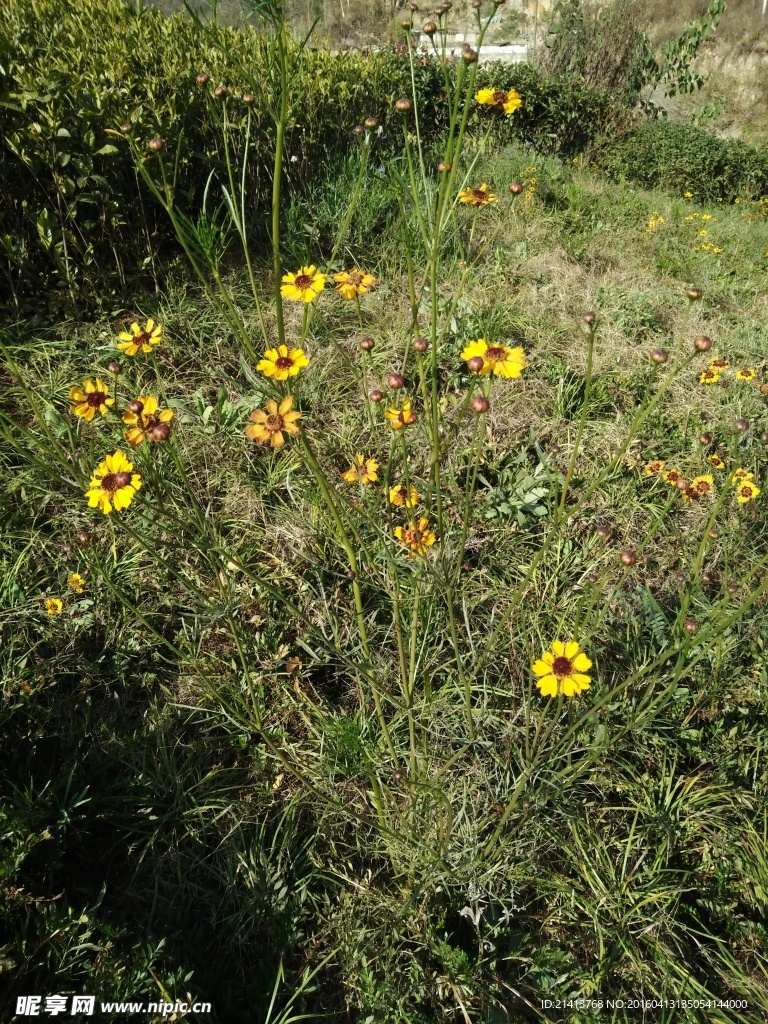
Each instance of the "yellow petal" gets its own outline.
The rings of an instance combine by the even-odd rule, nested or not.
[[[293,404],[293,395],[287,395],[281,402],[278,408],[279,414],[284,416],[285,414],[289,413],[292,408]]]
[[[578,642],[574,641],[566,642],[565,649],[565,656],[571,659],[575,657],[579,650],[579,646]]]
[[[565,652],[565,645],[562,641],[556,640],[551,643],[551,649],[555,657],[563,657]]]
[[[574,669],[582,673],[592,667],[592,663],[585,653],[581,652],[574,658],[573,663]]]
[[[541,658],[533,663],[532,669],[535,674],[539,676],[545,676],[551,672],[551,661],[549,664]]]
[[[542,696],[547,696],[552,697],[556,696],[558,688],[558,683],[557,678],[553,675],[549,675],[537,680],[536,684],[539,688]]]

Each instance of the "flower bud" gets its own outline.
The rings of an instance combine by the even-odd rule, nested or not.
[[[610,539],[611,535],[611,531],[609,527],[603,524],[599,524],[595,529],[595,532],[601,539],[606,540]]]
[[[482,6],[482,0],[472,0],[471,5],[475,10],[479,10]]]
[[[122,368],[120,363],[116,361],[111,361],[107,366],[108,371],[114,375],[118,375],[122,372]]]
[[[733,580],[728,582],[726,589],[730,593],[736,593],[738,590],[738,583]]]
[[[675,486],[682,492],[686,491],[690,485],[690,483],[685,477],[679,477],[675,483]]]
[[[594,311],[587,311],[582,315],[582,319],[584,323],[590,326],[594,325],[596,321],[596,315]]]
[[[494,5],[496,6],[500,6],[506,1],[504,0],[493,0]]]
[[[701,445],[706,446],[710,445],[713,440],[713,436],[711,432],[706,431],[699,435],[699,441]]]
[[[518,181],[514,181],[509,184],[509,190],[513,195],[517,195],[521,194],[524,190],[523,184]]]
[[[735,422],[735,426],[738,432],[744,432],[749,429],[750,425],[748,420],[744,418],[738,418]]]
[[[363,124],[358,124],[354,126],[353,131],[357,135],[362,135],[365,130]]]
[[[375,344],[375,340],[370,336],[366,336],[360,339],[359,344],[360,349],[364,351],[370,351],[374,348]]]
[[[400,771],[395,771],[392,777],[395,784],[402,782],[403,777],[403,773]]]
[[[158,442],[162,442],[168,439],[170,435],[170,425],[165,422],[156,423],[149,431],[148,436],[150,441]]]
[[[699,335],[694,338],[694,347],[700,352],[708,352],[712,347],[712,339],[705,335]]]
[[[656,348],[651,351],[650,356],[652,361],[658,364],[666,363],[669,357],[668,352],[665,350],[660,348]]]
[[[248,92],[243,95],[242,100],[246,105],[252,105],[255,101],[255,97],[253,93]]]
[[[381,402],[384,397],[384,393],[378,389],[374,389],[369,393],[369,397],[372,402],[377,403]]]
[[[417,337],[412,342],[414,350],[420,353],[423,353],[427,351],[429,346],[429,343],[427,339],[422,337]]]
[[[687,632],[691,633],[695,633],[700,627],[699,622],[694,619],[690,618],[686,619],[684,628]]]
[[[208,74],[204,73],[199,73],[196,77],[197,84],[204,85],[210,80]]]
[[[412,101],[406,97],[400,97],[395,103],[395,109],[402,114],[406,114],[410,112],[412,108]]]
[[[365,127],[369,130],[375,130],[378,126],[378,120],[374,117],[370,116],[365,119],[364,123]]]
[[[159,137],[155,137],[150,139],[148,143],[148,149],[153,152],[159,152],[163,150],[165,145],[164,140]]]
[[[474,356],[467,360],[467,367],[473,374],[478,374],[483,370],[485,363],[484,359],[480,356]]]
[[[144,408],[144,404],[138,400],[134,400],[129,402],[127,406],[128,411],[137,415],[141,414]]]
[[[479,415],[487,413],[490,407],[490,403],[488,399],[481,395],[477,395],[470,401],[470,407],[473,413]]]
[[[623,550],[620,555],[620,561],[626,566],[630,567],[634,565],[636,561],[636,553],[630,549]]]
[[[124,470],[115,474],[115,483],[117,488],[122,488],[128,486],[131,481],[131,473]]]
[[[227,95],[229,91],[227,85],[221,84],[214,89],[214,97],[218,99],[224,99]]]
[[[130,134],[133,129],[133,124],[127,122],[120,125],[120,131],[124,134]]]
[[[691,301],[697,301],[702,298],[702,294],[701,290],[695,287],[691,286],[686,290],[686,294],[687,298]]]
[[[720,533],[715,529],[713,529],[709,531],[709,536],[710,538],[715,540],[719,539],[720,535]]]
[[[410,9],[412,13],[417,13],[419,9],[417,4],[413,2],[409,4],[409,9]]]
[[[61,552],[65,555],[69,554],[72,550],[72,543],[64,541],[61,546]]]
[[[436,33],[438,28],[437,24],[433,21],[428,21],[423,24],[422,28],[422,32],[428,36],[431,37]]]
[[[92,534],[88,531],[80,531],[77,535],[77,539],[78,543],[82,546],[87,546],[91,542],[92,538]]]
[[[440,161],[437,166],[438,173],[450,172],[452,168],[452,163],[445,161]]]
[[[768,432],[762,432],[760,436],[760,439],[763,444],[768,444]]]
[[[405,382],[403,377],[400,373],[394,372],[387,376],[387,384],[390,389],[394,390],[398,390],[403,387]]]
[[[700,577],[703,584],[707,586],[712,585],[714,581],[714,575],[712,572],[704,570],[706,571],[702,571]]]
[[[476,51],[472,48],[468,46],[465,46],[462,51],[462,59],[468,64],[476,63],[478,59],[478,55]]]
[[[402,19],[400,23],[403,30],[407,31],[411,31],[412,27],[412,21],[410,17],[406,17]]]

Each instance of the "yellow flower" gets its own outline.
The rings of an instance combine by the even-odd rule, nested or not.
[[[686,191],[684,194],[685,199],[686,198],[692,198],[694,194],[694,193],[690,191]]]
[[[282,280],[281,295],[290,299],[311,302],[321,293],[325,285],[326,275],[318,271],[315,265],[301,267],[297,273],[290,273],[283,275]]]
[[[708,362],[708,368],[717,372],[720,373],[728,369],[730,364],[727,360],[721,357],[713,357]]]
[[[708,475],[701,475],[696,477],[691,481],[690,488],[696,492],[700,496],[709,493],[713,493],[714,489],[712,476]]]
[[[151,441],[162,441],[167,439],[169,428],[160,425],[170,423],[174,416],[174,410],[166,409],[158,412],[158,399],[154,396],[140,396],[136,401],[142,405],[142,410],[137,413],[129,410],[123,413],[121,421],[132,426],[124,432],[124,437],[131,447],[135,447],[148,438]]]
[[[584,652],[580,652],[578,641],[565,642],[554,640],[550,649],[542,654],[541,658],[533,663],[532,670],[539,677],[536,681],[542,696],[554,697],[559,693],[569,698],[590,688],[590,676],[584,674],[593,664]]]
[[[489,345],[483,338],[471,340],[461,353],[461,359],[468,360],[477,356],[482,357],[484,361],[483,367],[479,372],[483,374],[493,373],[506,378],[518,378],[527,364],[524,351],[519,347],[512,348],[503,344]]]
[[[699,383],[706,384],[714,384],[720,380],[720,373],[712,369],[703,369],[699,375]]]
[[[678,469],[671,469],[661,475],[664,481],[673,486],[675,486],[678,480],[681,479],[683,474]]]
[[[333,275],[333,280],[338,283],[335,289],[346,300],[351,300],[360,295],[364,294],[377,285],[378,281],[374,276],[355,267],[350,271],[345,271]]]
[[[95,470],[90,483],[90,488],[86,493],[91,508],[98,508],[105,514],[111,513],[113,506],[117,511],[129,507],[135,494],[142,485],[141,476],[132,472],[133,465],[122,452],[116,451],[104,459]]]
[[[513,114],[522,104],[521,96],[513,89],[507,92],[488,88],[484,88],[479,90],[475,98],[478,103],[492,106],[509,114]]]
[[[289,395],[282,400],[279,406],[272,398],[266,402],[266,410],[257,409],[250,414],[249,419],[252,425],[245,428],[244,432],[247,437],[261,444],[269,444],[273,447],[281,447],[284,443],[283,431],[293,435],[299,435],[299,427],[296,421],[303,415],[297,411],[292,411],[293,397]]]
[[[390,503],[396,506],[410,508],[415,507],[419,501],[419,495],[417,490],[412,485],[409,489],[404,483],[399,486],[391,487],[389,491],[389,499]]]
[[[134,356],[141,352],[145,354],[151,352],[152,347],[162,342],[162,325],[156,325],[152,319],[148,319],[145,328],[141,328],[137,322],[131,323],[130,332],[120,332],[119,337],[122,341],[115,346],[129,356]]]
[[[409,398],[403,398],[401,410],[390,406],[385,412],[385,417],[394,431],[402,429],[406,426],[416,422],[418,417],[412,410]]]
[[[737,468],[733,475],[733,482],[738,483],[744,481],[750,481],[754,480],[754,474],[751,472],[743,468]]]
[[[664,467],[665,462],[661,460],[653,460],[646,464],[644,468],[646,475],[652,475],[661,473]]]
[[[373,459],[367,459],[361,454],[356,454],[353,463],[348,470],[341,474],[343,479],[350,483],[356,483],[360,482],[365,485],[378,481],[378,476],[377,471],[379,467],[378,462]]]
[[[459,193],[459,198],[460,202],[469,204],[475,206],[483,206],[497,201],[496,195],[490,191],[487,183],[483,183],[478,189],[466,188]]]
[[[78,593],[83,593],[85,589],[85,580],[79,573],[73,573],[68,577],[67,584],[71,589]]]
[[[737,486],[737,502],[745,504],[757,497],[760,493],[760,490],[751,479],[744,479]]]
[[[742,381],[753,381],[756,375],[754,369],[750,368],[745,368],[737,371],[735,375],[737,380]]]
[[[409,549],[409,557],[415,557],[415,555],[425,555],[429,547],[435,543],[437,537],[429,528],[429,522],[427,517],[420,517],[418,525],[411,521],[406,528],[398,526],[394,530],[394,534],[403,546]]]
[[[713,454],[708,457],[708,461],[715,469],[721,470],[725,468],[725,463],[721,457],[717,454]]]
[[[44,605],[49,616],[61,615],[63,608],[63,602],[57,598],[49,598]]]
[[[98,411],[103,415],[107,413],[110,406],[114,405],[114,398],[108,398],[109,387],[98,377],[95,383],[89,379],[83,381],[82,388],[75,386],[70,390],[70,397],[75,404],[70,407],[70,412],[87,421],[92,421]]]
[[[278,349],[270,349],[265,352],[263,357],[257,365],[257,369],[267,377],[272,377],[279,381],[285,381],[289,377],[297,375],[301,369],[309,364],[309,359],[301,348],[294,348],[289,351],[286,345],[280,345]]]

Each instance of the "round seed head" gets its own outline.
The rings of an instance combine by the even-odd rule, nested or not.
[[[84,530],[77,533],[77,539],[78,543],[82,546],[86,546],[90,543],[92,539],[92,534],[88,531]]]
[[[518,181],[514,181],[509,184],[509,191],[514,195],[519,195],[523,193],[524,189],[523,184]]]
[[[702,293],[700,289],[692,286],[686,290],[686,294],[687,298],[691,301],[699,301],[702,297]]]
[[[636,563],[636,553],[630,549],[623,550],[620,555],[620,560],[623,565],[631,567]]]
[[[594,311],[587,311],[582,315],[582,319],[584,323],[590,326],[594,325],[596,321],[596,315]]]
[[[365,130],[363,124],[359,124],[354,126],[353,131],[356,135],[363,135]]]
[[[387,384],[390,389],[394,390],[398,390],[403,387],[405,382],[403,377],[400,373],[394,372],[387,376]]]
[[[170,427],[168,423],[163,422],[159,422],[152,427],[148,435],[150,440],[156,442],[161,442],[167,440],[170,435]]]
[[[127,122],[120,125],[120,131],[124,134],[130,134],[133,129],[133,124]]]
[[[699,622],[694,619],[690,618],[685,621],[685,630],[690,633],[695,633],[700,627]]]
[[[378,126],[378,120],[374,117],[370,116],[365,119],[364,124],[367,129],[371,130],[375,130]]]
[[[478,54],[473,48],[466,46],[462,51],[462,58],[465,63],[469,64],[476,63],[478,59]]]
[[[400,23],[402,28],[406,31],[410,31],[412,28],[412,21],[410,17],[401,19]]]
[[[706,446],[710,445],[712,443],[713,437],[712,433],[708,431],[704,431],[699,437],[699,441],[701,445]]]
[[[474,356],[467,360],[467,368],[473,373],[477,374],[481,372],[484,366],[484,359],[480,356]]]
[[[712,347],[712,339],[705,335],[699,335],[694,338],[694,347],[700,352],[708,352]]]
[[[609,527],[603,524],[599,524],[595,529],[595,533],[601,538],[605,540],[610,539],[611,535],[611,531]]]
[[[445,161],[440,161],[437,166],[438,173],[450,172],[452,168],[452,163]]]
[[[406,114],[410,112],[412,108],[412,101],[406,97],[400,97],[395,103],[395,109],[402,114]]]
[[[690,485],[689,481],[685,477],[681,477],[675,482],[675,486],[682,492],[686,491]]]
[[[429,346],[429,343],[427,339],[422,337],[417,337],[412,342],[414,350],[420,353],[423,353],[427,351]]]
[[[148,149],[153,152],[159,152],[163,150],[165,145],[164,140],[159,137],[155,137],[150,139],[148,143]]]
[[[209,75],[201,72],[196,77],[197,84],[204,85],[209,81]]]
[[[122,368],[120,363],[116,361],[111,361],[107,367],[108,371],[114,375],[118,375],[122,372]]]
[[[651,360],[655,363],[660,364],[666,363],[669,357],[668,351],[660,348],[656,348],[651,351],[650,356]]]
[[[255,101],[255,97],[253,93],[247,92],[242,96],[243,102],[247,105],[252,105]]]
[[[434,35],[437,31],[438,27],[434,21],[428,21],[423,24],[422,29],[423,33],[430,37]]]
[[[360,339],[359,344],[360,349],[364,351],[370,351],[374,348],[375,344],[375,340],[370,336],[366,336]]]
[[[381,402],[384,397],[384,393],[378,389],[374,389],[369,393],[369,397],[372,402],[377,403]]]
[[[224,99],[227,95],[229,91],[227,85],[221,84],[214,89],[214,97],[218,99]]]
[[[477,395],[471,400],[470,405],[472,412],[478,415],[487,413],[490,407],[490,403],[487,398],[481,395]]]
[[[127,406],[128,411],[137,415],[141,414],[144,408],[144,404],[138,400],[134,400],[129,402]]]
[[[735,426],[738,432],[744,432],[749,429],[750,425],[748,420],[744,418],[738,418],[735,422]]]

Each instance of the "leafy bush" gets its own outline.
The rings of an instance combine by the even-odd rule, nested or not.
[[[723,139],[704,129],[688,125],[664,121],[657,121],[641,125],[625,138],[606,147],[598,160],[600,167],[617,180],[631,181],[650,188],[661,188],[673,191],[692,191],[698,199],[731,201],[742,196],[757,197],[768,193],[768,153],[764,150],[737,140]]]

